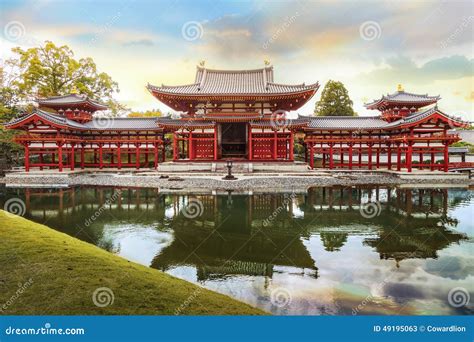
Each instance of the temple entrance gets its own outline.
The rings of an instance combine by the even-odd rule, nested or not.
[[[220,127],[221,139],[220,138],[221,146],[221,158],[247,158],[247,123],[222,123]]]

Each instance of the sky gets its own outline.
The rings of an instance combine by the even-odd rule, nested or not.
[[[474,87],[474,1],[336,1],[332,0],[292,1],[197,1],[85,0],[81,1],[27,0],[22,1],[0,0],[0,58],[5,59],[11,56],[11,48],[17,46],[29,48],[49,39],[58,45],[67,44],[72,48],[77,58],[92,57],[101,71],[108,73],[119,85],[120,91],[115,98],[134,110],[160,109],[166,113],[172,110],[160,103],[145,89],[147,83],[173,85],[193,83],[196,69],[200,61],[205,61],[206,67],[218,69],[251,69],[263,67],[266,59],[274,66],[275,82],[297,84],[319,82],[323,86],[330,79],[345,83],[355,108],[360,116],[378,114],[367,109],[362,105],[385,94],[395,92],[399,83],[408,92],[442,96],[438,107],[449,114],[473,121]],[[302,115],[311,115],[322,90],[322,86],[313,99],[297,111]]]

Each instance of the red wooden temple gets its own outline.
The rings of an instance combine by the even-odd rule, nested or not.
[[[92,115],[107,107],[83,95],[73,94],[38,100],[39,108],[6,124],[6,128],[24,130],[25,134],[19,135],[14,139],[25,147],[25,170],[29,171],[32,167],[65,169],[114,167],[120,169],[125,167],[142,168],[158,168],[159,163],[166,161],[166,136],[172,136],[173,162],[240,160],[256,162],[294,162],[295,133],[302,136],[306,160],[311,168],[315,168],[315,159],[320,160],[324,168],[409,170],[416,169],[449,171],[448,146],[460,140],[459,136],[448,132],[452,128],[468,126],[462,120],[448,116],[437,108],[438,97],[407,93],[399,87],[398,91],[367,104],[366,108],[380,111],[380,115],[368,117],[327,117],[299,116],[291,120],[287,113],[297,110],[313,97],[319,87],[319,83],[291,85],[274,82],[273,67],[267,66],[261,69],[247,70],[213,70],[198,66],[194,83],[178,86],[159,86],[148,85],[148,89],[157,99],[176,111],[182,112],[181,117],[135,118],[111,118]]]

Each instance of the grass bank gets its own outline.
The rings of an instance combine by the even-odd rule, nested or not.
[[[265,314],[264,312],[226,296],[202,288],[159,271],[126,260],[94,246],[18,216],[12,216],[0,209],[0,314],[59,315],[67,314],[154,315],[171,315],[175,314],[192,315],[248,315]]]

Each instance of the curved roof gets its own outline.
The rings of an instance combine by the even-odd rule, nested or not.
[[[409,106],[424,106],[435,103],[440,100],[440,96],[430,96],[427,94],[419,94],[409,93],[402,90],[396,92],[392,94],[382,95],[381,98],[365,104],[366,108],[371,109],[376,109],[380,106],[386,103],[406,105]]]
[[[22,123],[26,123],[35,116],[39,117],[42,120],[61,127],[73,130],[89,130],[106,131],[129,130],[162,130],[157,124],[159,118],[155,117],[147,118],[130,118],[96,117],[92,120],[84,123],[80,123],[60,115],[44,111],[38,109],[31,113],[14,119],[6,124],[4,125],[9,128],[18,125]]]
[[[404,118],[391,122],[386,121],[380,116],[353,117],[341,116],[329,116],[311,117],[307,129],[312,130],[336,130],[340,129],[353,130],[374,130],[396,128],[408,125],[413,125],[434,114],[440,115],[450,126],[457,127],[464,127],[467,123],[458,118],[452,117],[439,110],[436,106],[424,110],[412,113]]]
[[[259,69],[245,70],[217,70],[197,67],[195,82],[192,84],[173,86],[164,85],[160,86],[147,85],[150,91],[164,94],[185,95],[266,95],[305,92],[311,90],[316,91],[319,87],[319,83],[290,85],[284,84],[279,84],[274,82],[273,67],[267,67]]]
[[[68,109],[68,108],[72,109],[76,108],[73,106],[82,106],[87,107],[93,111],[101,110],[105,110],[109,107],[101,103],[91,99],[85,95],[73,94],[67,94],[69,95],[58,96],[54,96],[42,99],[37,99],[38,104],[44,107],[56,109]]]

